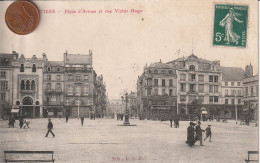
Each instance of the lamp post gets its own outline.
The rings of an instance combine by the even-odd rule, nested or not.
[[[236,125],[237,123],[237,105],[236,100],[237,102],[236,97],[236,91],[234,91],[235,95],[235,102],[234,100],[235,107],[235,111],[236,121]]]
[[[80,103],[79,98],[79,94],[78,96],[78,102],[77,100],[78,106],[78,120],[79,118],[79,105]]]
[[[125,113],[125,118],[124,125],[130,125],[129,118],[129,112],[127,104],[128,104],[128,94],[126,91],[125,96],[126,97],[122,96],[121,97],[122,102],[124,105],[124,102],[126,106]]]

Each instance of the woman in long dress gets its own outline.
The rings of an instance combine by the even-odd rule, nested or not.
[[[243,21],[239,20],[237,17],[242,15],[236,12],[235,13],[233,8],[231,8],[230,7],[229,12],[225,17],[225,18],[220,21],[219,25],[223,27],[225,27],[225,36],[224,41],[226,41],[226,44],[235,43],[237,45],[238,43],[239,38],[240,40],[240,36],[233,31],[233,28],[234,20],[239,23],[243,23]]]

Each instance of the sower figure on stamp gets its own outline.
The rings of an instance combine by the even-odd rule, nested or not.
[[[47,128],[48,130],[45,137],[48,137],[49,131],[51,133],[54,138],[55,136],[56,135],[52,132],[53,126],[53,122],[52,124],[51,119],[48,119],[49,122],[48,123]]]
[[[202,132],[204,132],[204,130],[202,130],[200,126],[201,124],[201,123],[199,120],[198,123],[196,127],[195,128],[196,135],[195,138],[195,143],[198,139],[200,142],[200,146],[203,146],[202,141]]]
[[[205,129],[206,133],[206,138],[204,138],[204,142],[209,136],[209,142],[213,142],[211,140],[212,133],[211,130],[210,126],[211,128],[211,125],[207,125],[209,126]]]

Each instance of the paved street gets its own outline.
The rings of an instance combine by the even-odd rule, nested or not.
[[[154,121],[130,119],[131,124],[137,124],[137,126],[126,127],[116,125],[124,122],[113,119],[97,119],[95,120],[85,119],[84,127],[80,125],[80,120],[76,119],[69,119],[69,123],[65,124],[65,119],[53,119],[55,138],[52,138],[51,133],[47,139],[45,136],[47,129],[47,119],[31,119],[30,129],[19,129],[17,120],[14,128],[7,128],[7,121],[0,121],[0,146],[1,152],[0,157],[3,158],[3,150],[53,150],[55,159],[57,163],[72,162],[93,162],[97,163],[104,162],[176,162],[243,162],[247,155],[247,150],[258,150],[258,128],[253,126],[238,125],[233,121],[228,121],[228,123],[212,122],[201,123],[204,130],[210,123],[213,133],[212,142],[204,142],[204,146],[199,146],[197,141],[196,146],[190,148],[185,142],[187,137],[186,132],[189,122],[185,121],[180,121],[180,128],[169,128],[169,121]]]

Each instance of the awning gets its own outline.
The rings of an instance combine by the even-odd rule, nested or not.
[[[208,114],[207,111],[202,111],[202,114]]]
[[[13,109],[12,108],[11,113],[18,113],[19,111],[19,109]]]
[[[203,107],[199,110],[204,111],[206,111],[206,109],[207,108]]]

